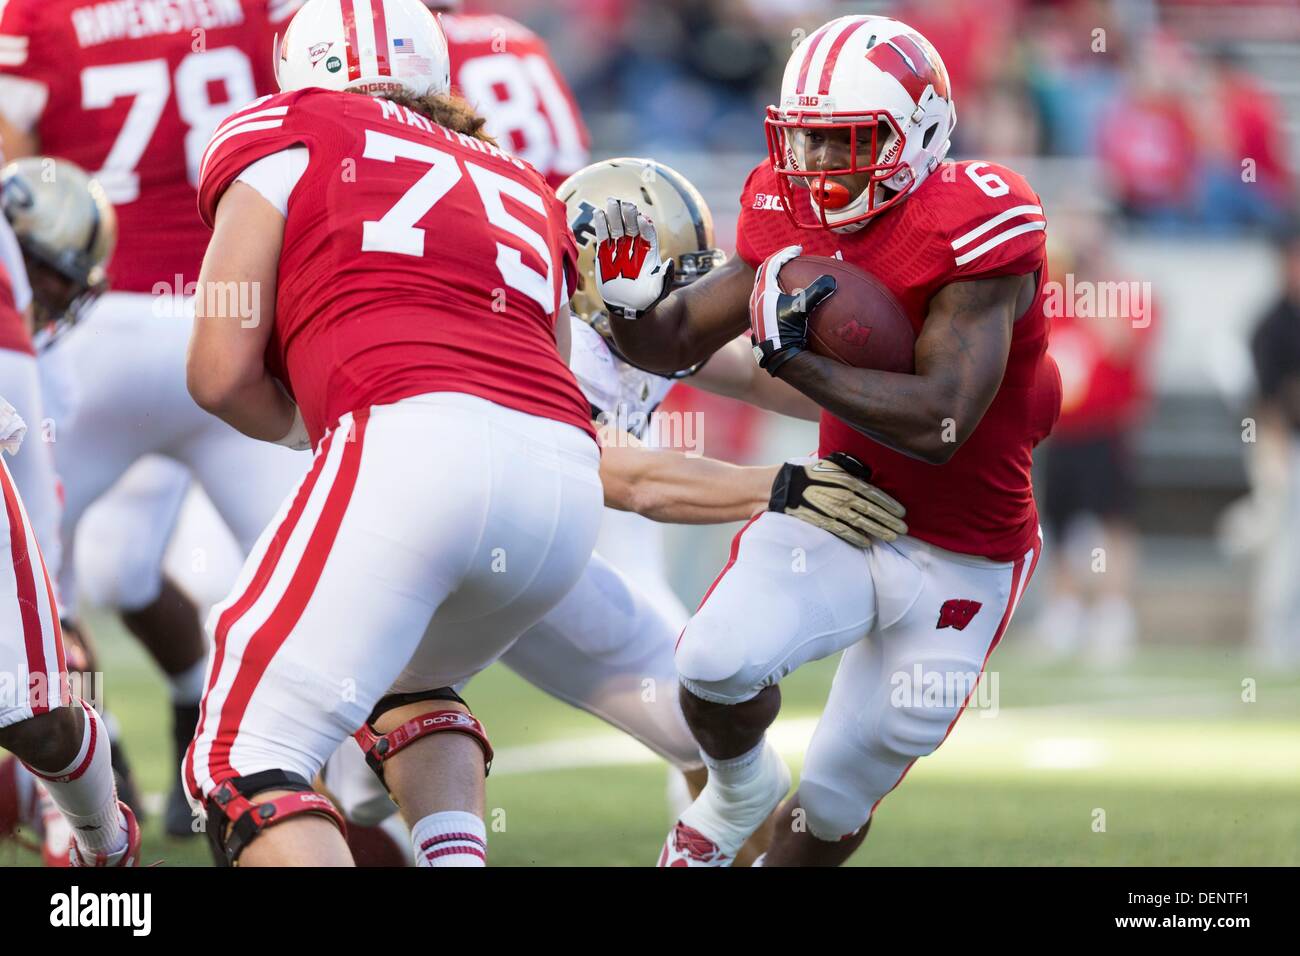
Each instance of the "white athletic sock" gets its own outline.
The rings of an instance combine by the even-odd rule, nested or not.
[[[105,853],[111,855],[127,848],[127,830],[125,820],[119,808],[113,776],[107,730],[101,717],[83,700],[84,727],[82,743],[78,754],[66,768],[50,773],[28,767],[42,782],[52,799],[73,829],[73,833],[79,847],[87,855]]]
[[[754,749],[738,757],[721,760],[702,754],[709,771],[709,781],[700,796],[681,816],[682,823],[697,830],[714,841],[721,852],[733,856],[773,810],[790,788],[790,772],[779,755],[765,738]]]
[[[417,822],[412,831],[412,843],[417,867],[486,867],[486,832],[483,820],[475,814],[459,811],[447,811],[426,816]]]
[[[206,675],[206,657],[197,662],[188,669],[176,675],[170,675],[166,677],[170,692],[171,703],[176,706],[194,705],[200,702],[204,689],[204,679]]]

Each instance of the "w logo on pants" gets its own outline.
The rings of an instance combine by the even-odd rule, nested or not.
[[[936,629],[952,627],[958,630],[964,630],[982,606],[981,602],[962,599],[950,599],[943,604],[940,610],[938,622]]]

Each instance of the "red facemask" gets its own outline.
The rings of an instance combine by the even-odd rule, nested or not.
[[[878,187],[892,179],[904,166],[900,159],[906,138],[892,116],[885,111],[847,116],[817,112],[783,114],[774,107],[769,107],[765,123],[772,166],[777,175],[782,204],[793,224],[804,229],[835,229],[866,221],[901,201],[907,191],[903,189],[881,201]],[[796,134],[813,132],[847,131],[849,144],[849,165],[842,168],[810,170],[799,167],[793,139]],[[832,178],[870,175],[864,190],[867,196],[866,209],[857,216],[832,222],[826,216],[850,205],[861,196]],[[892,130],[893,135],[886,155],[880,155],[880,146]],[[796,193],[795,185],[803,188]]]

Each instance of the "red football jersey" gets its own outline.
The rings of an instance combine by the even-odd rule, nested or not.
[[[309,150],[309,164],[289,198],[268,367],[294,394],[314,442],[346,412],[438,390],[468,393],[529,414],[573,424],[592,434],[589,406],[556,348],[555,316],[576,284],[577,249],[563,206],[535,169],[494,147],[452,132],[384,99],[310,88],[257,101],[219,127],[204,158],[199,189],[200,214],[211,225],[220,198],[241,171],[259,159],[300,144]]]
[[[946,464],[935,466],[907,457],[867,437],[827,412],[822,415],[820,453],[850,452],[871,467],[874,482],[909,507],[907,521],[912,535],[946,549],[1001,561],[1022,558],[1036,539],[1038,521],[1031,480],[1032,448],[1050,432],[1060,408],[1060,379],[1046,351],[1049,323],[1042,306],[1047,278],[1044,217],[1040,200],[1022,177],[1007,168],[984,162],[943,163],[902,205],[872,220],[860,231],[847,234],[795,228],[782,210],[775,175],[767,161],[752,172],[743,191],[737,253],[753,267],[785,246],[800,244],[808,255],[836,256],[875,275],[899,300],[919,336],[933,296],[949,283],[1007,275],[1039,274],[1038,292],[1027,313],[1016,322],[1002,385],[977,428]],[[796,191],[799,201],[807,201],[807,192]]]
[[[10,0],[0,6],[0,108],[13,125],[38,135],[41,152],[70,159],[98,177],[117,210],[120,234],[109,277],[116,290],[147,292],[163,281],[173,288],[178,275],[195,282],[209,235],[193,214],[200,156],[215,128],[230,112],[275,89],[272,60],[273,36],[302,0],[210,0],[200,3],[150,0]]]
[[[0,261],[0,349],[20,352],[31,355],[35,354],[31,338],[24,316],[17,308],[12,281],[7,269]]]
[[[488,121],[487,129],[507,151],[517,154],[542,173],[554,189],[588,163],[590,138],[572,92],[554,62],[544,41],[526,27],[504,16],[442,14],[441,21],[448,40],[454,90],[474,105]]]

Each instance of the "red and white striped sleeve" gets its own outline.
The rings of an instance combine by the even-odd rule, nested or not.
[[[0,116],[19,132],[30,133],[36,129],[50,99],[50,83],[59,77],[51,68],[50,59],[42,45],[45,41],[39,31],[36,3],[31,0],[0,0]]]
[[[309,138],[301,124],[294,123],[291,111],[294,105],[308,90],[262,97],[228,117],[215,131],[202,157],[198,190],[200,215],[210,228],[213,224],[217,206],[224,193],[246,168],[262,158],[294,146],[307,145]]]
[[[944,215],[945,240],[950,246],[953,259],[951,278],[960,280],[1032,273],[1041,268],[1046,256],[1046,218],[1041,201],[1023,178],[1005,167],[985,162],[958,163],[956,179],[949,187],[951,200]]]

